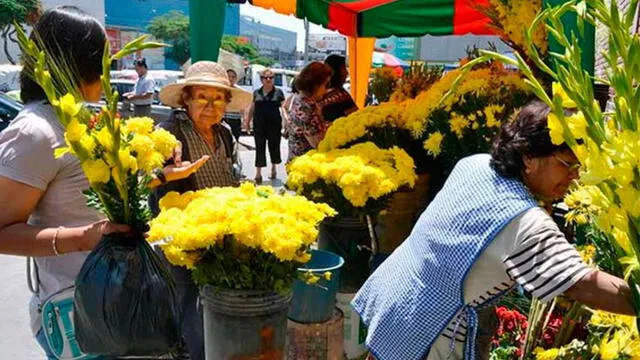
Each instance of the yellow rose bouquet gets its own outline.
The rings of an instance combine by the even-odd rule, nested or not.
[[[154,129],[153,118],[139,118],[121,119],[117,111],[118,94],[111,87],[109,74],[111,62],[142,49],[163,46],[162,44],[146,42],[144,37],[139,38],[125,46],[121,51],[110,57],[109,41],[105,44],[101,82],[105,95],[106,103],[97,114],[84,104],[79,89],[72,84],[70,70],[40,49],[36,41],[28,39],[24,33],[19,31],[18,36],[26,61],[34,64],[33,79],[41,86],[65,130],[66,146],[55,150],[56,158],[71,154],[79,159],[90,186],[86,193],[89,205],[97,208],[105,214],[111,222],[130,225],[136,229],[143,230],[151,215],[145,202],[149,192],[148,185],[155,169],[162,169],[167,159],[171,157],[178,143],[175,137],[164,129]],[[58,79],[63,79],[61,84],[54,84],[51,73]]]
[[[565,50],[563,54],[554,54],[552,65],[545,63],[533,44],[534,35],[530,29],[527,34],[527,44],[531,58],[539,68],[554,79],[552,94],[548,94],[533,72],[519,55],[515,60],[493,53],[488,53],[476,60],[498,59],[519,67],[527,77],[527,83],[532,91],[552,108],[548,121],[552,142],[558,144],[567,143],[582,164],[578,188],[567,197],[567,203],[574,210],[568,217],[578,222],[594,224],[604,235],[610,244],[609,258],[618,262],[631,286],[634,307],[640,315],[640,197],[640,89],[637,85],[640,81],[640,35],[629,33],[635,18],[636,6],[630,6],[626,14],[621,14],[615,1],[598,0],[589,2],[569,1],[558,7],[546,9],[537,17],[532,26],[546,23],[547,30]],[[608,48],[604,56],[608,66],[605,82],[615,90],[613,101],[616,110],[605,114],[594,97],[593,80],[589,73],[581,68],[582,56],[577,36],[568,37],[564,32],[560,18],[570,12],[577,13],[578,29],[587,22],[593,24],[599,22],[608,32]]]
[[[399,148],[381,149],[371,142],[367,142],[355,145],[347,149],[337,149],[326,152],[312,151],[293,160],[288,166],[288,176],[287,187],[315,202],[328,204],[337,211],[340,217],[363,217],[369,215],[374,215],[385,209],[390,196],[404,186],[413,187],[416,179],[413,160],[406,152]]]
[[[158,217],[151,221],[149,236],[151,242],[164,241],[161,246],[167,258],[172,264],[189,268],[196,283],[227,289],[287,292],[298,275],[297,268],[310,259],[310,245],[315,242],[318,234],[318,224],[325,218],[336,214],[328,205],[314,203],[300,196],[275,193],[272,187],[257,187],[247,182],[237,188],[214,188],[180,194],[172,192],[163,197],[159,204],[161,211]]]

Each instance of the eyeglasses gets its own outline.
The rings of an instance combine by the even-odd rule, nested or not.
[[[579,162],[575,163],[572,164],[561,158],[556,155],[554,155],[554,158],[564,166],[570,171],[576,171],[580,169],[581,168],[581,164]]]
[[[262,80],[272,80],[275,78],[272,76],[265,76],[260,78],[264,79]]]
[[[222,107],[226,106],[226,102],[225,100],[209,98],[197,98],[192,100],[198,107],[205,107],[210,104],[215,107]]]

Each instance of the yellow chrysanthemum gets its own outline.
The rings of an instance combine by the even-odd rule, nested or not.
[[[154,122],[152,118],[146,117],[137,117],[126,120],[124,125],[123,130],[126,134],[133,133],[143,135],[149,135],[153,130]]]
[[[135,134],[129,143],[132,151],[135,152],[138,158],[144,157],[150,155],[154,150],[154,142],[150,136],[145,135]]]
[[[297,158],[288,165],[288,187],[300,194],[303,193],[306,185],[311,185],[320,179],[329,184],[334,184],[342,190],[342,195],[355,207],[363,207],[369,199],[376,199],[389,194],[406,185],[413,187],[416,177],[412,158],[402,150],[396,147],[386,150],[380,149],[372,143],[368,142],[355,145],[348,149],[333,150],[325,153],[313,151]]]
[[[424,147],[430,154],[434,156],[438,156],[441,152],[441,144],[444,138],[444,136],[439,132],[434,132],[436,133],[432,133],[424,143]]]
[[[163,155],[166,158],[172,157],[173,151],[177,146],[178,144],[177,138],[167,131],[163,129],[156,129],[150,135],[153,142],[153,145],[156,151]]]
[[[151,222],[149,241],[166,240],[163,250],[171,263],[191,268],[197,265],[198,251],[217,245],[226,237],[231,236],[241,244],[273,254],[283,261],[307,262],[310,254],[306,250],[317,237],[317,224],[326,217],[335,215],[334,211],[326,205],[313,203],[299,196],[285,195],[278,195],[261,187],[257,188],[251,184],[244,184],[238,188],[214,188],[182,194],[170,193],[160,201],[161,214]]]
[[[469,121],[463,116],[453,113],[452,112],[452,116],[450,120],[450,128],[453,133],[459,138],[462,138],[464,129],[469,125]]]
[[[535,359],[538,360],[554,360],[558,358],[559,350],[560,349],[554,348],[546,350],[545,350],[541,348],[536,348],[535,353]]]

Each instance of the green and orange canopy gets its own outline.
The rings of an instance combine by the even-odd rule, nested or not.
[[[418,37],[427,34],[435,35],[468,34],[488,35],[493,33],[488,26],[489,20],[477,8],[486,4],[488,0],[251,0],[252,4],[263,8],[272,9],[281,14],[293,15],[347,36],[356,38],[360,37],[381,38],[392,36],[405,37]]]

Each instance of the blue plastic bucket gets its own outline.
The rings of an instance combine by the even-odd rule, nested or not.
[[[310,285],[298,280],[295,281],[293,287],[293,296],[288,315],[289,319],[299,323],[320,323],[328,321],[332,317],[336,301],[336,295],[340,279],[340,270],[344,263],[344,259],[336,254],[327,251],[319,250],[311,250],[312,255],[311,260],[302,267],[297,270],[303,274],[310,270],[321,279],[315,284]],[[325,272],[331,272],[331,276],[330,280],[326,280],[323,276]]]

